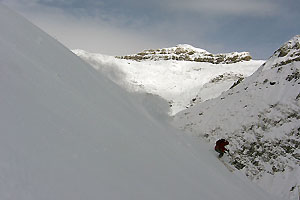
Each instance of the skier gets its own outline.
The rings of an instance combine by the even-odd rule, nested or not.
[[[215,148],[215,152],[216,150],[219,154],[219,158],[223,157],[223,156],[225,152],[226,151],[230,151],[224,147],[230,143],[226,140],[224,139],[219,139],[216,143]]]

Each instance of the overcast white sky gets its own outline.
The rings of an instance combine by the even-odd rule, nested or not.
[[[236,51],[249,51],[255,59],[267,59],[283,43],[295,35],[300,33],[300,0],[294,0],[22,0],[0,0],[3,3],[20,13],[71,49],[77,48],[110,55],[123,55],[138,52],[145,49],[168,47],[178,44],[185,43],[216,53]]]

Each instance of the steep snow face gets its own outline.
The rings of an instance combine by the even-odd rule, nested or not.
[[[227,200],[238,199],[272,199],[255,186],[226,171],[205,145],[191,143],[189,138],[183,136],[159,120],[154,119],[139,102],[137,96],[130,96],[114,84],[85,63],[56,41],[21,17],[0,5],[0,111],[0,200],[16,199],[20,200],[61,199],[67,200],[86,199],[122,199],[126,200],[145,199],[221,199]]]
[[[202,62],[206,62],[214,64],[230,64],[239,62],[244,61],[248,61],[252,59],[252,58],[248,52],[237,52],[218,54],[214,54],[210,53],[205,50],[198,48],[196,48],[190,45],[184,44],[180,44],[175,47],[166,48],[154,50],[152,49],[148,50],[144,50],[144,51],[133,55],[123,56],[117,57],[122,59],[139,61],[146,60],[152,60],[156,61],[161,60],[172,60]]]
[[[300,191],[300,147],[300,71],[300,36],[295,36],[276,51],[272,57],[265,63],[252,75],[236,86],[215,99],[207,101],[192,108],[181,112],[176,115],[174,121],[176,126],[191,133],[202,137],[213,143],[219,138],[227,138],[230,142],[230,163],[243,172],[249,177],[271,193],[276,194],[282,198],[298,199]]]
[[[195,104],[218,96],[224,91],[228,90],[234,82],[241,78],[251,75],[265,61],[255,61],[253,60],[230,64],[214,64],[206,62],[179,61],[173,60],[156,60],[158,61],[148,60],[139,62],[131,60],[118,59],[114,57],[91,53],[81,50],[73,50],[73,52],[89,63],[96,69],[119,85],[130,91],[141,92],[145,92],[158,95],[167,101],[170,107],[170,114],[172,115]],[[198,49],[185,45],[183,46],[178,46],[178,48],[184,48],[185,51],[192,50],[202,53],[207,51]],[[176,48],[171,48],[167,51],[176,51]]]
[[[284,44],[283,46],[279,48],[263,67],[262,71],[263,70],[269,70],[275,68],[276,68],[280,71],[284,65],[298,61],[299,63],[300,59],[300,35],[297,35],[292,39]]]

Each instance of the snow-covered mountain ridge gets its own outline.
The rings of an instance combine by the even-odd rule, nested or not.
[[[230,142],[230,163],[245,174],[252,180],[271,193],[276,194],[282,198],[286,198],[298,200],[300,192],[300,77],[300,35],[293,38],[278,49],[270,59],[265,63],[252,75],[234,87],[215,99],[209,100],[177,114],[174,119],[174,125],[190,133],[201,137],[212,143],[221,138],[227,138]]]
[[[179,200],[218,199],[229,200],[238,199],[251,200],[255,199],[266,200],[275,199],[238,174],[229,173],[205,144],[196,142],[172,127],[161,118],[154,117],[146,108],[145,104],[153,105],[146,97],[130,94],[99,73],[43,31],[22,17],[0,4],[0,137],[0,200],[91,200],[95,199],[116,200]]]
[[[168,102],[170,106],[170,114],[172,115],[195,104],[218,96],[224,91],[230,88],[238,79],[246,77],[252,74],[264,61],[257,60],[243,61],[237,63],[227,64],[213,64],[209,62],[178,61],[176,60],[161,60],[159,59],[155,61],[150,59],[138,61],[132,60],[118,59],[112,56],[108,56],[100,54],[91,53],[81,50],[73,50],[73,52],[87,62],[104,75],[108,77],[122,87],[130,91],[139,92],[146,92],[160,96]],[[190,50],[196,51],[199,53],[207,54],[207,51],[185,45],[185,51]],[[175,51],[178,47],[170,49]]]
[[[203,62],[215,64],[230,64],[239,62],[244,61],[248,61],[252,59],[249,52],[237,52],[217,54],[213,54],[208,52],[208,51],[185,44],[180,44],[175,47],[165,48],[153,50],[153,49],[143,51],[139,53],[131,55],[121,56],[117,56],[117,58],[129,60],[141,61],[144,60],[151,60],[155,61],[164,60],[191,61],[198,62]]]

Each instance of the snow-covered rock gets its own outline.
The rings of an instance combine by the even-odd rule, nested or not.
[[[198,102],[202,102],[206,100],[219,96],[222,92],[228,90],[234,82],[241,78],[251,75],[265,61],[253,60],[229,64],[214,64],[207,62],[179,61],[175,60],[166,60],[156,57],[158,59],[147,59],[139,62],[132,60],[118,59],[112,56],[91,53],[81,50],[73,50],[74,53],[90,64],[96,69],[119,85],[130,91],[151,93],[160,96],[168,102],[170,107],[170,114],[172,115],[193,105]],[[186,55],[189,55],[191,51],[196,52],[192,56],[202,56],[209,53],[204,50],[192,47],[188,45],[181,45],[176,47],[165,49],[166,54],[152,54],[155,55],[182,56],[175,53],[180,51],[178,49]]]
[[[300,187],[300,41],[300,35],[293,38],[276,51],[272,57],[265,63],[251,76],[236,84],[229,90],[225,92],[216,99],[209,100],[177,114],[174,119],[174,124],[181,129],[185,130],[190,133],[201,137],[213,143],[220,138],[227,138],[230,142],[230,163],[245,174],[252,180],[270,192],[284,198],[289,198],[295,200],[299,199]]]
[[[208,52],[208,51],[185,44],[180,44],[175,47],[166,48],[154,50],[152,49],[143,51],[139,53],[131,55],[123,56],[118,56],[117,58],[129,60],[141,61],[144,60],[152,60],[156,61],[161,60],[168,60],[187,61],[202,62],[206,62],[214,64],[230,64],[239,62],[244,61],[248,61],[252,59],[249,52],[237,52],[218,54],[213,54]]]
[[[129,200],[143,200],[221,199],[225,200],[240,199],[249,200],[256,199],[267,200],[274,199],[253,184],[227,171],[213,155],[204,144],[194,145],[193,141],[172,128],[160,118],[155,118],[144,108],[148,101],[137,96],[132,96],[96,71],[47,34],[5,7],[0,4],[0,147],[0,200],[62,200],[97,199],[114,200],[118,199]]]

